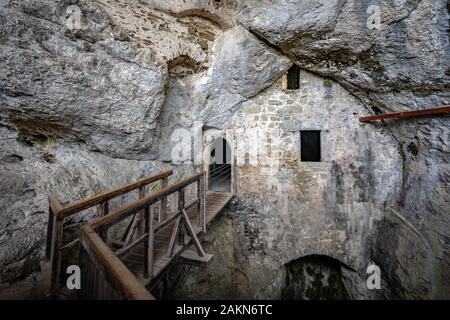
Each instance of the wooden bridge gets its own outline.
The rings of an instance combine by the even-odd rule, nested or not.
[[[62,291],[67,290],[62,271],[62,259],[64,251],[79,247],[79,265],[81,269],[81,288],[78,292],[78,299],[148,299],[161,298],[174,291],[183,281],[192,265],[207,266],[213,256],[203,250],[199,237],[206,233],[208,226],[228,203],[233,195],[228,193],[206,191],[205,173],[200,173],[169,186],[168,178],[174,173],[170,170],[102,194],[64,206],[54,197],[49,197],[49,220],[47,234],[46,258],[42,265],[44,272],[48,275],[49,291],[52,297],[59,298]],[[100,216],[84,225],[80,228],[79,236],[64,244],[64,220],[86,210],[99,206]],[[138,200],[109,213],[110,200],[138,189]],[[169,210],[168,197],[173,194],[177,194],[177,209]],[[147,186],[159,182],[159,190],[149,194],[146,193]],[[174,280],[170,280],[169,274],[175,274]]]

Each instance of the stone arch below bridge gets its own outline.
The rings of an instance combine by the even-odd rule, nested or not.
[[[281,295],[281,299],[286,300],[344,300],[348,299],[348,294],[343,279],[343,268],[351,270],[348,266],[336,259],[325,255],[309,255],[291,261],[283,266],[285,270],[285,280]]]

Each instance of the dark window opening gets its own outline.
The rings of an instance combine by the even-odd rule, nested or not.
[[[315,130],[308,130],[306,131],[301,131],[300,135],[301,141],[301,162],[321,162],[321,131]]]
[[[296,65],[295,64],[288,70],[287,79],[287,89],[292,90],[296,90],[300,88],[300,68]]]

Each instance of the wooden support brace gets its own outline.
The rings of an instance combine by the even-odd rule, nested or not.
[[[182,210],[185,210],[185,190],[183,187],[178,193],[178,210],[180,213],[181,215]],[[185,245],[184,244],[186,241],[186,233],[182,225],[179,229],[178,232],[178,240],[181,245]]]
[[[143,210],[141,210],[139,214],[139,226],[138,231],[139,236],[143,234],[146,226],[145,225],[145,209]],[[143,199],[145,196],[146,190],[146,186],[144,186],[139,188],[139,199]]]
[[[139,215],[137,214],[135,214],[132,219],[132,220],[127,228],[127,230],[125,234],[124,235],[125,239],[124,240],[124,246],[128,245],[131,241],[133,238],[135,230],[138,228]]]
[[[145,231],[148,235],[147,241],[145,242],[144,255],[144,277],[148,279],[152,277],[153,273],[154,248],[154,213],[153,208],[146,207],[145,212],[145,219],[146,217]]]
[[[104,216],[108,215],[109,211],[109,201],[106,201],[101,204],[102,216]]]
[[[175,221],[175,225],[172,234],[169,244],[167,252],[167,256],[170,257],[173,255],[173,252],[176,241],[177,236],[179,231],[181,216],[179,216]]]
[[[196,233],[191,223],[185,210],[183,210],[182,213],[183,221],[185,225],[190,237],[191,237],[195,247],[196,247],[199,256],[203,257],[206,255],[202,247],[200,242],[197,237]]]

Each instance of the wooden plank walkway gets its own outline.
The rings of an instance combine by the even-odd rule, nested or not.
[[[181,253],[191,245],[191,240],[188,236],[184,246],[176,243],[173,254],[170,258],[167,253],[173,231],[176,221],[174,220],[155,234],[154,241],[154,256],[153,279],[157,278],[171,263]],[[144,278],[144,245],[142,242],[121,259],[124,263],[146,287],[151,280]],[[211,223],[229,202],[233,196],[229,193],[224,193],[208,191],[206,194],[206,221],[207,225]],[[200,234],[202,231],[199,225],[199,218],[200,216],[198,207],[195,205],[188,209],[187,213],[196,233]],[[157,229],[158,224],[154,225]]]

